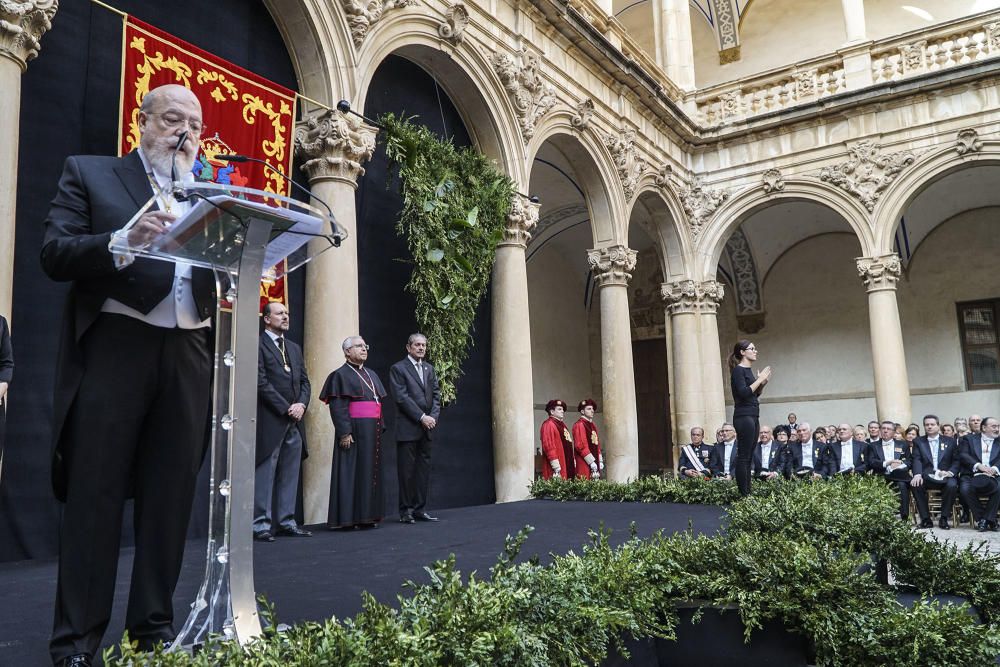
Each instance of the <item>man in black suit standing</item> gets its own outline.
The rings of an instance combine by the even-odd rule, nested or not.
[[[264,330],[259,339],[258,391],[256,442],[255,498],[253,529],[254,540],[272,543],[277,536],[308,537],[312,534],[296,525],[295,513],[301,461],[303,457],[305,438],[303,419],[310,397],[311,390],[301,347],[285,337],[289,327],[288,309],[281,302],[269,302],[263,309]],[[276,509],[276,522],[272,514],[272,509]]]
[[[916,437],[912,444],[913,468],[913,477],[910,483],[914,490],[915,498],[921,518],[920,528],[932,528],[933,524],[930,518],[927,494],[927,489],[937,489],[941,491],[942,499],[939,521],[939,528],[950,529],[948,518],[951,514],[954,502],[958,494],[958,475],[961,464],[958,448],[954,439],[941,434],[939,419],[934,415],[926,415],[923,420],[925,435]]]
[[[134,255],[189,209],[189,204],[174,198],[170,186],[172,170],[189,180],[203,126],[201,104],[192,92],[180,85],[167,85],[146,93],[138,113],[139,149],[122,158],[87,156],[68,157],[46,221],[40,263],[53,280],[70,282],[56,371],[53,428],[53,485],[56,496],[65,503],[60,532],[60,553],[53,631],[49,647],[54,664],[79,667],[90,666],[109,621],[114,593],[124,503],[134,493],[135,556],[125,625],[131,639],[147,650],[157,641],[174,639],[172,595],[179,575],[196,478],[204,453],[209,413],[212,366],[211,316],[215,311],[214,280],[209,271]],[[155,194],[156,203],[126,232],[123,228]]]
[[[982,420],[979,433],[966,435],[963,439],[961,447],[962,475],[960,482],[960,494],[972,511],[979,531],[998,530],[997,515],[1000,505],[1000,486],[997,481],[1000,477],[1000,422],[995,418],[989,417]],[[980,496],[988,496],[986,507],[979,500]]]
[[[436,427],[441,407],[439,385],[433,366],[426,362],[427,340],[423,333],[410,334],[406,347],[407,357],[390,368],[390,386],[397,405],[397,416],[395,426],[395,435],[397,443],[397,467],[399,487],[399,502],[400,522],[410,524],[416,521],[438,521],[424,510],[429,485],[432,432]]]

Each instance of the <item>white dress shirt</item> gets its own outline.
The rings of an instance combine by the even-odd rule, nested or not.
[[[881,442],[883,451],[884,467],[886,473],[890,472],[888,462],[895,459],[894,446],[895,445],[894,441],[883,441]]]
[[[729,475],[731,473],[730,468],[730,464],[732,452],[736,442],[735,440],[733,441],[724,443],[724,457],[723,455],[724,473],[725,475]]]
[[[853,454],[853,440],[849,440],[845,442],[841,442],[841,456],[839,472],[843,472],[854,467]]]
[[[423,366],[422,361],[418,360],[413,357],[408,355],[408,358],[413,365],[417,373],[422,385],[424,383]]]
[[[928,437],[928,443],[931,455],[934,470],[938,470],[939,456],[939,440],[936,436],[935,438]]]
[[[172,290],[149,313],[144,314],[114,299],[107,298],[101,307],[102,312],[125,315],[154,326],[166,328],[195,329],[210,326],[210,319],[200,319],[194,297],[191,278],[191,265],[177,262],[175,266]],[[170,176],[156,173],[147,161],[141,149],[137,149],[148,178],[157,184],[160,193],[158,199],[161,209],[165,209],[169,203],[170,212],[179,217],[190,209],[190,203],[175,201],[170,190]],[[135,257],[132,253],[122,253],[112,249],[117,270],[123,270],[134,261]],[[193,181],[193,174],[189,172],[182,176],[181,180]],[[121,239],[112,237],[112,245]]]
[[[990,457],[993,441],[993,439],[987,439],[984,435],[981,440],[982,444],[981,461],[984,467],[988,469],[990,468]]]
[[[761,444],[761,465],[764,470],[769,470],[770,454],[772,446],[771,441],[765,444]]]
[[[802,467],[810,468],[814,468],[813,453],[813,441],[810,439],[809,441],[801,444],[802,454]]]

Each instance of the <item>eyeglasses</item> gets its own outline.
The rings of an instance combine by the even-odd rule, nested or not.
[[[745,347],[745,351],[753,351],[755,352],[759,350],[754,346],[750,346],[746,348]]]
[[[368,350],[371,348],[368,344],[362,344],[364,343],[360,344],[356,344],[351,346],[353,348]]]
[[[161,124],[165,127],[171,130],[175,130],[185,125],[192,133],[199,135],[204,131],[205,127],[204,123],[200,120],[185,117],[179,114],[172,112],[147,112],[146,115],[159,117]]]

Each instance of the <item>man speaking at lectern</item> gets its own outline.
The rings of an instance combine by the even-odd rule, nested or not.
[[[146,93],[139,113],[140,149],[121,158],[76,155],[68,158],[46,221],[40,263],[53,280],[71,282],[64,318],[55,380],[53,486],[57,497],[65,503],[60,532],[60,554],[54,624],[49,650],[55,664],[77,667],[90,665],[109,621],[114,592],[124,502],[134,494],[135,554],[125,628],[142,649],[174,637],[172,597],[179,574],[196,478],[204,450],[209,405],[212,362],[210,319],[215,307],[214,280],[208,270],[133,256],[190,207],[170,194],[171,173],[190,175],[203,127],[201,105],[193,93],[179,85],[165,85]],[[120,230],[154,194],[157,202],[126,235]],[[125,237],[130,251],[119,251]]]

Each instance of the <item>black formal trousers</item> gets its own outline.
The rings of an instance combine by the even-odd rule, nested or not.
[[[750,495],[751,487],[751,468],[753,453],[759,439],[759,418],[755,416],[740,416],[734,418],[734,427],[737,433],[737,441],[736,445],[737,451],[735,466],[735,476],[740,493],[744,497]]]
[[[172,597],[180,570],[196,477],[203,457],[210,396],[212,360],[209,328],[186,330],[154,327],[124,315],[101,314],[80,341],[85,370],[77,397],[67,416],[67,496],[60,533],[60,559],[51,655],[55,662],[75,653],[97,654],[111,612],[117,569],[123,509],[127,497],[134,492],[135,555],[125,624],[131,638],[143,644],[174,637]]]
[[[966,503],[973,515],[974,521],[986,520],[996,522],[1000,508],[1000,486],[995,478],[983,475],[978,476],[970,475],[962,475],[959,484],[959,492],[961,497]],[[985,506],[979,501],[979,496],[986,496],[987,500]]]
[[[431,467],[431,441],[426,435],[418,441],[402,441],[397,443],[397,470],[399,485],[399,511],[401,516],[424,510],[428,491]]]
[[[940,513],[940,518],[950,519],[953,505],[958,494],[958,479],[953,476],[940,481],[933,478],[929,475],[922,474],[923,484],[912,489],[921,519],[930,519],[928,496],[928,490],[939,490],[942,495],[942,501]]]

